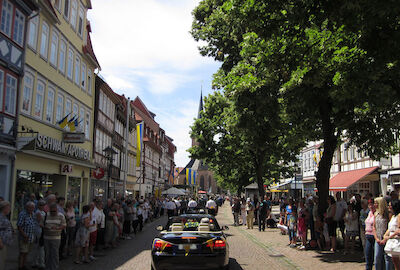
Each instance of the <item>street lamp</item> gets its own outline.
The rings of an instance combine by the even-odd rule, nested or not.
[[[109,163],[108,164],[108,177],[107,181],[106,196],[107,200],[110,197],[109,190],[110,181],[111,177],[111,171],[113,160],[113,156],[118,153],[110,146],[109,146],[104,149],[103,150],[107,159]]]

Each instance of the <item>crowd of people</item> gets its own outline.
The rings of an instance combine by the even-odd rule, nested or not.
[[[348,201],[344,200],[339,192],[327,198],[327,211],[319,211],[319,198],[315,195],[308,195],[297,200],[282,197],[279,203],[280,213],[279,221],[271,212],[271,207],[274,202],[267,196],[261,201],[249,198],[245,199],[236,197],[231,199],[231,205],[235,226],[244,225],[249,229],[253,229],[253,224],[257,223],[260,231],[265,230],[265,224],[280,228],[282,234],[288,235],[288,245],[299,250],[316,249],[334,252],[338,251],[337,236],[341,236],[343,254],[352,254],[358,249],[363,251],[367,270],[375,268],[379,270],[384,269],[400,269],[400,206],[399,195],[395,190],[385,196],[374,198],[371,193],[363,197],[354,193]]]
[[[50,270],[59,269],[59,261],[71,256],[76,264],[89,263],[97,259],[94,252],[105,249],[117,247],[121,240],[130,240],[143,229],[144,224],[163,215],[166,208],[166,198],[124,198],[120,196],[114,199],[107,199],[105,206],[100,198],[95,198],[90,204],[79,207],[76,201],[67,201],[62,197],[57,196],[48,191],[44,197],[39,197],[34,194],[25,197],[24,207],[18,214],[17,226],[14,230],[9,219],[10,209],[10,203],[0,198],[0,270],[5,269],[5,265],[7,249],[13,242],[14,235],[17,235],[19,253],[18,262],[18,269],[27,269],[28,265],[34,268]]]

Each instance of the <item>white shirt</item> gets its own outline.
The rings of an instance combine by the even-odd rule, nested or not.
[[[343,219],[343,214],[347,209],[347,204],[342,198],[341,200],[336,202],[336,211],[334,219],[335,221],[339,221]]]
[[[206,204],[206,208],[211,209],[213,209],[217,207],[216,203],[214,202],[216,201],[209,199],[211,200],[208,200]]]
[[[97,226],[99,219],[101,219],[100,213],[96,211],[96,208],[99,212],[99,210],[95,207],[91,213],[91,216],[90,225],[95,224],[94,226],[90,226],[89,228],[89,232],[93,232],[97,231]]]
[[[93,212],[96,211],[96,215],[98,215],[99,219],[97,220],[97,224],[100,224],[100,228],[104,229],[105,227],[105,216],[104,212],[96,207],[95,208],[93,211]]]
[[[174,202],[172,201],[168,201],[166,204],[166,209],[169,210],[175,210],[176,208],[176,206]]]
[[[178,200],[174,200],[174,201],[176,205],[177,208],[178,206],[178,209],[181,205],[179,201]]]
[[[188,207],[191,208],[196,208],[197,206],[197,202],[193,200],[190,200],[188,203]]]

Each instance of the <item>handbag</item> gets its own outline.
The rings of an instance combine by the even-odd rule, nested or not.
[[[384,250],[387,254],[392,254],[390,255],[396,254],[396,255],[400,254],[400,239],[398,238],[391,238],[393,239],[388,239],[385,245]]]

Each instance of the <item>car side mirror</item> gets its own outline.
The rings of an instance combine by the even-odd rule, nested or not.
[[[222,230],[224,231],[229,230],[229,227],[225,225],[226,226],[222,226]]]
[[[161,225],[160,225],[156,227],[156,230],[161,231],[163,230],[163,226]]]

